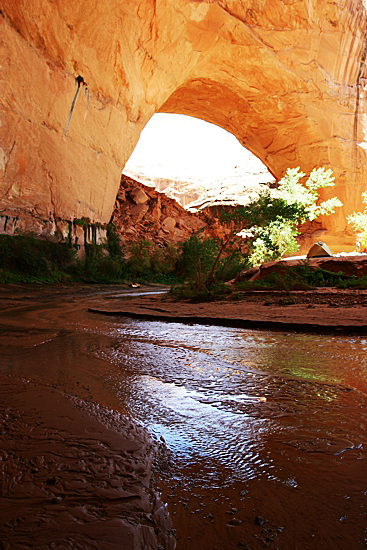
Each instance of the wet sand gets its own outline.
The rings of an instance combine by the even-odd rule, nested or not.
[[[352,290],[319,289],[310,291],[292,291],[290,301],[288,295],[281,291],[259,291],[243,293],[241,300],[233,301],[229,300],[203,303],[175,302],[170,300],[165,296],[158,296],[127,297],[117,300],[112,300],[100,307],[90,306],[89,311],[97,313],[103,313],[109,315],[127,315],[139,318],[177,322],[220,325],[224,326],[261,328],[285,330],[315,331],[336,330],[367,332],[367,290]]]
[[[103,330],[103,317],[95,312],[160,320],[235,326],[272,327],[276,329],[303,328],[310,331],[365,331],[367,293],[363,291],[326,291],[297,294],[297,305],[281,305],[282,294],[249,294],[243,301],[202,304],[171,303],[161,296],[123,296],[127,288],[55,285],[48,287],[6,285],[0,289],[0,332],[2,355],[0,372],[1,458],[0,540],[3,548],[119,548],[126,549],[175,548],[174,526],[178,549],[198,550],[230,548],[319,548],[318,541],[321,537],[323,548],[357,548],[363,545],[362,531],[367,528],[366,513],[362,504],[357,515],[353,506],[363,488],[366,470],[364,447],[330,438],[336,449],[312,447],[308,440],[296,444],[268,434],[267,446],[283,459],[284,479],[280,484],[259,478],[248,479],[245,484],[232,479],[230,471],[222,467],[218,479],[213,479],[210,461],[199,459],[183,465],[171,461],[167,446],[152,436],[133,416],[118,396],[112,382],[115,377],[124,386],[123,371],[107,360],[96,356],[95,349],[111,349],[111,337]],[[291,419],[304,409],[300,399],[288,398],[283,382],[277,391],[282,408],[276,413]],[[273,416],[275,404],[246,405],[250,415]],[[350,495],[330,481],[330,470],[352,488]],[[319,430],[323,414],[327,433],[328,407],[315,410]],[[298,524],[289,521],[289,509],[297,511]],[[348,397],[350,391],[335,386],[334,391]],[[317,501],[321,483],[326,502]],[[358,491],[352,487],[356,477],[362,484]],[[303,445],[304,458],[300,460],[298,445]],[[285,473],[292,463],[292,476]],[[347,460],[344,450],[350,448]]]
[[[0,506],[2,548],[121,548],[132,549],[165,547],[174,548],[169,536],[170,524],[164,505],[150,486],[152,465],[158,446],[142,427],[113,411],[45,386],[7,376],[1,376],[0,427],[2,492]]]
[[[78,348],[83,341],[82,333],[74,344],[71,337],[78,328],[78,309],[86,311],[82,294],[99,293],[96,288],[47,287],[8,285],[1,288],[0,334],[2,354],[0,365],[0,457],[1,490],[0,507],[0,547],[6,549],[22,548],[119,549],[133,550],[162,548],[173,549],[175,545],[171,520],[154,484],[153,473],[164,469],[167,451],[165,445],[150,435],[147,430],[133,419],[101,385],[101,374],[107,369],[103,363],[78,356]],[[61,345],[51,346],[61,338]]]

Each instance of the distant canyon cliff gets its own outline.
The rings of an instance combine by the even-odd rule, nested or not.
[[[336,188],[324,191],[323,199],[336,194],[345,204],[334,216],[320,221],[319,232],[332,248],[354,247],[354,236],[346,221],[346,215],[361,208],[361,192],[365,190],[367,178],[366,39],[366,8],[363,0],[342,0],[337,3],[321,0],[298,2],[291,0],[168,0],[164,3],[153,0],[2,0],[0,15],[0,199],[1,231],[11,232],[16,228],[65,232],[69,221],[83,216],[93,222],[105,223],[110,219],[119,188],[121,172],[135,146],[144,127],[155,112],[181,113],[197,117],[218,125],[232,133],[266,165],[278,180],[288,167],[300,166],[306,172],[317,166],[332,167],[336,178]]]

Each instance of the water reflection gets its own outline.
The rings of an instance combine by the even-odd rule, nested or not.
[[[248,370],[254,369],[268,372],[274,375],[287,375],[340,384],[351,385],[367,392],[367,340],[362,337],[337,336],[243,330],[232,328],[195,325],[194,326],[171,323],[128,321],[124,328],[111,331],[114,335],[118,335],[136,342],[150,342],[156,345],[171,346],[204,353],[207,359],[211,356],[222,359],[229,363],[243,366]]]
[[[356,548],[363,544],[367,522],[366,436],[367,418],[367,340],[362,337],[314,335],[137,321],[93,315],[71,295],[68,300],[49,294],[28,305],[12,305],[0,312],[2,351],[1,372],[33,378],[119,410],[126,410],[159,436],[163,436],[173,453],[175,469],[162,486],[173,515],[177,512],[176,528],[181,531],[178,549],[185,550],[240,547],[261,548],[274,542],[280,548]],[[269,519],[264,525],[255,524],[254,516]]]
[[[243,522],[235,533],[221,532],[216,522],[215,543],[222,548],[243,544],[253,549],[271,545],[285,524],[284,548],[353,548],[363,544],[366,515],[367,480],[365,476],[367,453],[366,343],[364,338],[255,331],[216,327],[144,322],[117,319],[109,325],[108,333],[113,340],[111,348],[95,348],[95,353],[119,367],[110,380],[121,400],[127,402],[129,410],[159,436],[163,436],[172,451],[179,469],[170,483],[173,515],[182,501],[189,511],[179,515],[178,527],[182,534],[194,529],[196,542],[188,537],[179,541],[180,549],[212,548],[208,542],[213,532],[210,523],[204,528],[199,501],[210,502],[211,517],[233,514]],[[244,526],[252,512],[272,519],[273,524],[257,533]]]
[[[298,458],[304,453],[321,453],[337,456],[350,451],[358,451],[360,457],[365,457],[365,445],[361,429],[367,420],[367,400],[363,391],[366,387],[365,339],[289,333],[265,332],[206,326],[192,326],[157,322],[117,321],[109,327],[109,334],[113,339],[112,347],[94,350],[98,356],[114,363],[123,373],[123,382],[115,373],[112,380],[116,392],[139,419],[159,436],[163,436],[182,463],[191,463],[203,458],[209,463],[220,463],[230,470],[230,479],[243,481],[262,476],[274,480],[283,478],[284,463],[274,450],[274,439],[296,450]]]

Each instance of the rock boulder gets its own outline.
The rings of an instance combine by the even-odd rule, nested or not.
[[[112,220],[118,231],[122,243],[128,243],[132,241],[148,240],[157,245],[163,245],[168,242],[177,243],[186,239],[201,229],[204,236],[213,236],[212,226],[217,222],[209,213],[196,214],[188,212],[173,199],[169,198],[149,187],[122,174],[120,191],[116,199]],[[136,204],[132,197],[141,196],[142,193],[147,197],[147,201]],[[123,190],[129,190],[123,194]]]

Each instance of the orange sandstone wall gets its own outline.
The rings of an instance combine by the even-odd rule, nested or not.
[[[2,0],[0,18],[0,214],[3,219],[19,219],[18,227],[37,227],[48,220],[55,229],[59,220],[87,217],[96,222],[106,222],[110,219],[119,185],[121,171],[137,142],[141,130],[156,111],[190,114],[219,125],[235,134],[243,145],[256,154],[279,179],[287,167],[300,165],[306,172],[316,166],[332,167],[336,177],[336,188],[324,192],[324,199],[336,193],[346,205],[334,216],[320,221],[327,234],[317,233],[335,249],[353,247],[354,237],[345,220],[347,214],[362,207],[360,196],[366,185],[366,11],[362,0],[342,0],[337,4],[322,0],[299,1],[289,0],[123,0]],[[66,128],[78,76],[83,78],[67,132]]]

